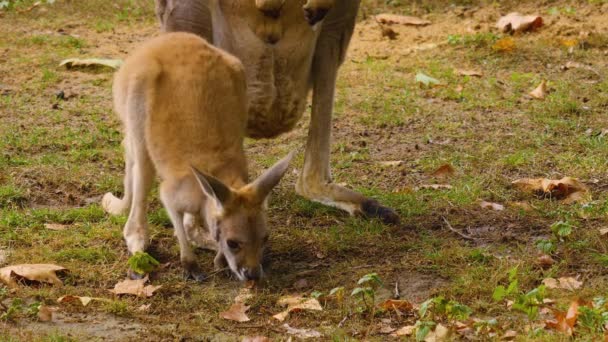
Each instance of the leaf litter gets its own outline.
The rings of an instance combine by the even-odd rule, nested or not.
[[[497,23],[496,26],[501,32],[513,34],[537,30],[538,29],[543,26],[543,21],[542,17],[535,15],[523,15],[517,12],[512,12],[500,18]]]
[[[318,311],[322,311],[323,309],[317,299],[311,298],[305,298],[297,295],[295,296],[286,296],[282,297],[277,301],[277,305],[282,306],[286,306],[287,309],[277,314],[272,317],[280,321],[284,321],[288,316],[292,312],[307,310]]]
[[[234,302],[228,310],[220,313],[220,317],[224,319],[239,322],[246,322],[251,320],[246,313],[250,307],[241,302]]]
[[[154,286],[156,285],[144,285],[148,280],[148,275],[142,279],[126,279],[116,284],[114,288],[109,291],[117,295],[127,294],[130,295],[134,295],[140,297],[151,297],[154,293],[156,291],[162,287],[162,285]]]
[[[31,281],[60,286],[64,284],[62,282],[57,276],[56,272],[64,272],[68,270],[64,267],[52,264],[22,264],[18,265],[7,266],[0,269],[0,280],[10,287],[17,287],[17,280],[24,279]]]
[[[576,290],[582,287],[583,283],[575,278],[571,277],[562,277],[557,279],[553,278],[547,278],[543,280],[543,284],[548,288],[553,289],[564,289],[572,291]]]
[[[534,193],[541,196],[554,198],[561,201],[565,204],[569,204],[581,202],[589,202],[591,199],[591,195],[587,186],[575,178],[565,177],[559,180],[551,180],[542,178],[534,179],[529,178],[519,179],[512,182],[513,186],[521,191],[529,193]]]

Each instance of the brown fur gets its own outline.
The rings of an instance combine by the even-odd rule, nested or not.
[[[130,253],[145,250],[148,240],[146,217],[146,198],[156,172],[162,180],[160,188],[161,199],[172,221],[180,246],[181,260],[188,274],[200,281],[204,278],[197,265],[188,238],[187,230],[193,225],[203,224],[209,231],[204,238],[212,241],[207,245],[217,251],[216,262],[219,266],[225,262],[240,279],[260,278],[262,271],[260,262],[267,237],[264,203],[268,194],[285,172],[291,155],[277,164],[252,183],[248,185],[246,160],[243,148],[247,119],[247,100],[244,70],[239,60],[225,52],[214,47],[198,36],[187,33],[171,33],[152,39],[145,43],[129,56],[115,77],[113,90],[116,110],[125,128],[126,169],[124,198],[120,200],[111,194],[104,195],[103,206],[108,212],[118,214],[130,209],[129,217],[124,230],[124,236]]]

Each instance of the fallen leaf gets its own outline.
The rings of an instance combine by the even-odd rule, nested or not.
[[[306,339],[309,338],[319,338],[322,336],[321,333],[315,330],[309,329],[302,329],[294,328],[285,323],[282,327],[286,329],[287,334],[295,336],[298,338]]]
[[[64,283],[57,277],[56,272],[67,270],[63,267],[51,264],[21,264],[19,265],[8,266],[0,269],[0,280],[11,287],[17,287],[16,279],[23,278],[31,281],[42,282],[60,286]]]
[[[59,303],[67,303],[71,302],[78,301],[84,306],[86,307],[92,300],[100,300],[100,298],[95,298],[89,297],[83,296],[85,297],[69,295],[65,295],[57,299],[58,304]]]
[[[483,201],[480,204],[481,208],[486,209],[491,209],[496,211],[500,211],[504,210],[504,206],[500,204],[491,202]]]
[[[413,304],[410,302],[406,300],[401,300],[389,299],[379,304],[379,307],[385,310],[410,311],[413,310]]]
[[[377,163],[381,166],[386,167],[394,167],[399,166],[404,164],[404,161],[400,160],[398,161],[384,161]]]
[[[546,254],[541,254],[537,259],[538,264],[542,267],[545,268],[547,268],[553,265],[555,262],[551,256]]]
[[[510,340],[516,338],[518,334],[517,331],[513,330],[508,330],[503,334],[502,339],[506,340]]]
[[[572,336],[575,324],[579,313],[578,309],[580,304],[578,300],[572,302],[567,312],[554,311],[555,319],[550,321],[546,321],[547,326],[561,332],[565,333],[570,336]]]
[[[472,70],[456,69],[456,72],[458,76],[468,76],[479,77],[483,77],[483,73],[480,71]]]
[[[573,291],[580,288],[583,284],[583,282],[576,279],[572,277],[562,277],[558,279],[551,278],[547,278],[543,280],[543,284],[548,288],[555,289],[564,289],[568,290]]]
[[[438,323],[433,331],[429,332],[423,341],[428,342],[435,342],[446,341],[450,340],[450,330],[446,327],[440,323]]]
[[[608,228],[601,228],[599,231],[601,236],[606,235],[608,234]]]
[[[455,171],[455,169],[452,165],[448,164],[443,164],[445,165],[442,165],[431,174],[432,176],[437,177],[448,177],[454,175]]]
[[[144,285],[148,280],[147,276],[142,279],[131,280],[133,279],[127,279],[116,284],[114,288],[109,291],[117,295],[125,294],[134,295],[140,297],[151,297],[155,291],[162,287],[161,285],[157,286],[151,285]]]
[[[234,302],[237,303],[245,303],[252,298],[253,298],[253,294],[250,288],[242,288],[239,290],[239,294],[234,298]]]
[[[376,21],[382,24],[396,24],[418,26],[424,26],[429,25],[433,22],[423,19],[411,16],[398,15],[390,14],[380,14],[375,17]]]
[[[90,67],[103,66],[108,67],[114,69],[119,69],[123,62],[122,60],[116,59],[106,59],[94,58],[86,59],[72,58],[61,61],[60,66],[65,66],[69,69],[73,67]]]
[[[237,302],[232,304],[230,308],[226,311],[220,313],[221,318],[238,322],[246,322],[251,319],[246,315],[246,311],[251,307],[245,305],[241,302]]]
[[[143,304],[135,310],[138,312],[145,312],[149,311],[149,310],[151,306],[151,304]]]
[[[535,30],[543,26],[543,21],[542,17],[534,15],[522,15],[516,12],[512,12],[504,16],[499,19],[496,25],[497,28],[504,33],[512,33],[510,34],[519,33]]]
[[[45,228],[50,230],[61,231],[66,230],[68,226],[66,225],[60,224],[46,223],[48,224],[44,224],[44,226]]]
[[[413,325],[408,325],[410,326],[405,326],[392,333],[391,336],[396,337],[404,336],[408,336],[412,335],[415,329],[415,326]]]
[[[57,308],[44,305],[42,305],[38,308],[38,311],[37,315],[39,320],[43,322],[48,322],[52,321],[53,314],[57,309]]]
[[[567,204],[578,202],[590,201],[590,195],[588,187],[581,182],[574,178],[569,177],[565,177],[559,180],[539,179],[519,179],[512,182],[513,185],[520,190],[526,192],[531,192],[558,199]]]
[[[429,76],[421,72],[418,72],[415,77],[415,82],[428,87],[433,86],[441,85],[441,82],[435,78]]]
[[[530,96],[537,99],[544,99],[547,94],[547,83],[544,79],[539,85],[539,86],[529,93]]]
[[[510,37],[506,37],[498,40],[495,43],[492,47],[492,49],[498,52],[512,52],[516,47],[515,41]]]
[[[592,72],[599,76],[599,72],[592,67],[578,62],[568,61],[562,68],[562,70],[581,69],[587,70]]]
[[[448,190],[454,188],[450,185],[446,184],[429,184],[427,185],[421,185],[415,188],[416,191],[420,189],[424,189],[441,190]]]
[[[323,310],[320,304],[317,299],[311,298],[305,298],[298,296],[284,296],[278,300],[277,304],[280,306],[285,306],[288,308],[272,317],[280,321],[284,321],[286,319],[290,312],[295,311],[306,310],[321,311]]]

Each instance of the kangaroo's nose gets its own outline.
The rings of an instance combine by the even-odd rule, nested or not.
[[[258,267],[254,268],[251,268],[245,269],[244,274],[248,281],[249,280],[256,280],[256,281],[260,279],[262,273],[260,268]]]
[[[329,10],[327,9],[317,8],[319,9],[312,8],[308,8],[304,7],[304,13],[306,21],[308,22],[310,26],[314,26],[317,23],[324,19],[327,14]]]

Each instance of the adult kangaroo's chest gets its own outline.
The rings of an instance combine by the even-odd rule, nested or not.
[[[230,37],[223,37],[221,45],[239,58],[244,65],[247,78],[247,90],[249,103],[248,136],[256,138],[269,138],[291,130],[301,117],[306,107],[307,94],[310,86],[311,66],[319,30],[312,29],[304,19],[301,6],[283,8],[284,14],[278,19],[263,17],[254,18],[243,16],[230,18],[232,30]]]

